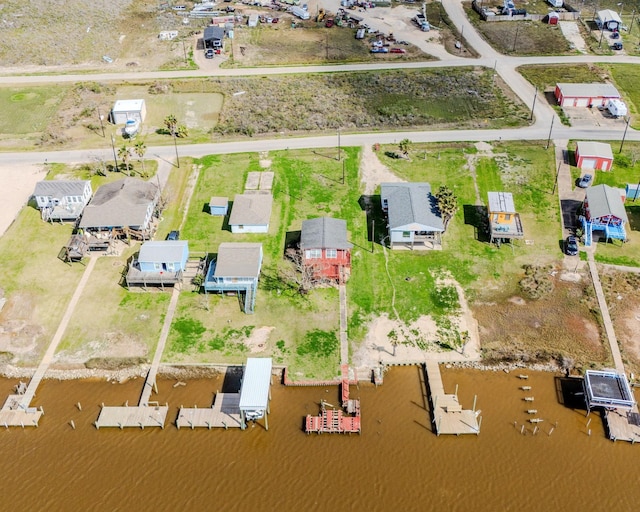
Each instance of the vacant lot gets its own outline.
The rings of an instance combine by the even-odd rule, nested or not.
[[[604,82],[609,73],[602,65],[590,64],[567,64],[563,65],[544,65],[522,66],[517,69],[526,79],[542,91],[555,90],[556,83],[599,83]]]

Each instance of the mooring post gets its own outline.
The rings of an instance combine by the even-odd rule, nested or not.
[[[73,420],[71,420],[70,423],[70,425],[74,431],[76,429],[75,424]]]
[[[79,401],[76,405],[79,411],[82,411],[82,407],[80,402]]]
[[[474,395],[473,407],[472,411],[475,412],[476,407],[477,395]]]

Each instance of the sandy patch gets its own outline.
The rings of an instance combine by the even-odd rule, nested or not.
[[[121,332],[116,331],[112,332],[108,332],[100,339],[88,341],[79,349],[75,351],[60,351],[55,358],[57,362],[70,363],[84,363],[90,359],[95,358],[140,358],[148,356],[148,350],[145,344]]]
[[[11,166],[0,166],[0,204],[2,204],[2,208],[0,208],[0,237],[4,234],[22,208],[28,201],[33,192],[37,182],[43,180],[47,172],[44,165],[13,165]]]
[[[268,340],[270,333],[276,328],[272,326],[264,326],[253,330],[250,336],[245,340],[244,344],[249,348],[251,353],[263,352],[266,349]]]
[[[381,163],[377,155],[373,150],[371,145],[364,145],[360,165],[360,171],[361,179],[364,185],[364,195],[372,195],[377,187],[383,182],[399,182],[404,181],[397,176],[387,167]]]
[[[577,50],[581,53],[587,53],[587,46],[580,32],[577,22],[573,21],[559,21],[559,25],[563,35],[570,43],[573,48]]]
[[[261,152],[259,156],[259,164],[261,168],[266,169],[270,169],[272,164],[272,160],[268,158],[268,152]]]

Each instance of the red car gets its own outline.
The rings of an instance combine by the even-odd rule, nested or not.
[[[326,28],[330,28],[333,27],[334,23],[334,20],[332,19],[330,19],[326,21],[325,26]]]
[[[391,53],[403,54],[406,53],[406,50],[401,48],[391,48],[390,50],[390,54]]]

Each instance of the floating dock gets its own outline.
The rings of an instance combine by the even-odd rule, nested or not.
[[[99,416],[95,423],[97,429],[108,427],[124,429],[125,428],[134,428],[159,427],[163,429],[168,411],[168,405],[164,405],[106,406],[103,405]]]
[[[427,361],[424,367],[430,391],[432,408],[433,420],[437,435],[444,434],[453,434],[457,435],[468,434],[479,435],[481,420],[478,421],[479,411],[475,411],[475,400],[473,410],[464,410],[460,404],[457,395],[457,391],[453,394],[445,394],[438,361]]]
[[[181,406],[176,422],[176,428],[189,428],[193,429],[198,428],[241,428],[242,424],[239,406],[240,400],[240,393],[217,393],[213,405],[209,408],[186,408]]]
[[[342,376],[341,385],[341,394],[342,406],[346,412],[334,408],[325,402],[321,400],[321,410],[318,416],[307,415],[305,422],[305,431],[308,433],[314,432],[319,434],[326,433],[361,433],[361,426],[360,403],[359,399],[350,399],[349,380],[349,370],[348,365],[344,364],[341,367]]]

